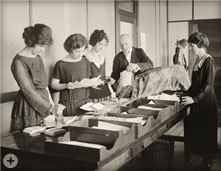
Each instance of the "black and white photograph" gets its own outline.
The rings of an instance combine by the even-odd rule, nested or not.
[[[0,78],[1,98],[0,109],[1,165],[0,170],[29,171],[221,171],[221,0],[0,0],[1,45],[0,52]]]

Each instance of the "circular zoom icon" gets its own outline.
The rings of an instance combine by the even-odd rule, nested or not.
[[[8,168],[14,168],[18,163],[18,158],[13,154],[8,154],[4,157],[3,161],[4,165]]]

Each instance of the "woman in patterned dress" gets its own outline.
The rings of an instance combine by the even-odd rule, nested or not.
[[[41,124],[44,118],[52,112],[56,112],[57,107],[54,103],[48,90],[47,83],[47,79],[45,70],[43,62],[41,56],[44,52],[46,46],[50,45],[53,43],[51,29],[47,26],[43,24],[35,24],[34,26],[30,26],[25,28],[23,33],[23,37],[26,45],[15,57],[11,65],[11,70],[15,79],[17,83],[20,88],[17,95],[13,106],[12,113],[11,127],[11,131],[22,130],[27,127],[39,125]]]

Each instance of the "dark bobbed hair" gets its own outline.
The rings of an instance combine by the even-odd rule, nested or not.
[[[209,41],[207,35],[200,32],[195,32],[191,34],[188,39],[188,43],[192,43],[197,45],[199,49],[200,48],[204,48],[207,49],[209,45]]]
[[[89,44],[92,46],[94,46],[99,42],[101,42],[104,38],[108,44],[109,40],[109,37],[108,39],[106,32],[105,34],[104,30],[96,30],[98,29],[94,30],[94,31],[91,35],[89,40]]]
[[[36,44],[45,45],[51,45],[53,42],[52,36],[52,32],[50,27],[45,25],[46,24],[36,24],[33,26],[29,26],[24,29],[23,36],[24,40],[26,45],[30,47],[34,47]]]
[[[78,34],[73,34],[68,37],[65,41],[64,43],[64,47],[67,52],[72,53],[74,49],[78,49],[84,46],[85,46],[86,49],[88,46],[88,44],[86,39],[82,34],[76,33]]]

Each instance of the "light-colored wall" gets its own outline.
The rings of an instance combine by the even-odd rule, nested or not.
[[[29,23],[28,12],[29,14],[28,7],[28,1],[18,2],[8,2],[4,1],[2,2],[1,3],[1,11],[2,15],[1,26],[2,31],[1,34],[1,69],[2,73],[1,82],[1,92],[8,92],[13,91],[18,89],[17,85],[11,73],[10,68],[11,63],[16,53],[24,47],[24,42],[22,38],[22,34],[24,29]]]
[[[155,2],[153,1],[148,2],[144,1],[139,1],[138,20],[138,25],[139,31],[138,36],[138,40],[140,40],[141,33],[145,33],[146,35],[146,49],[144,49],[146,53],[153,62],[155,67],[157,62],[156,55],[157,57],[156,52],[156,25]],[[138,46],[141,46],[140,41],[138,41]]]
[[[88,3],[88,39],[93,31],[96,29],[104,30],[107,34],[109,39],[109,44],[108,46],[104,48],[103,55],[106,59],[106,75],[109,76],[111,75],[112,67],[113,60],[115,55],[115,13],[114,2],[110,1],[104,2],[106,1],[93,1]]]
[[[155,67],[161,66],[163,65],[167,65],[167,20],[166,15],[167,17],[166,3],[165,1],[161,2],[158,0],[154,1],[139,1],[138,20],[138,29],[139,27],[138,36],[138,46],[141,46],[141,33],[147,34],[146,35],[146,46],[145,50],[147,54],[153,62]]]

